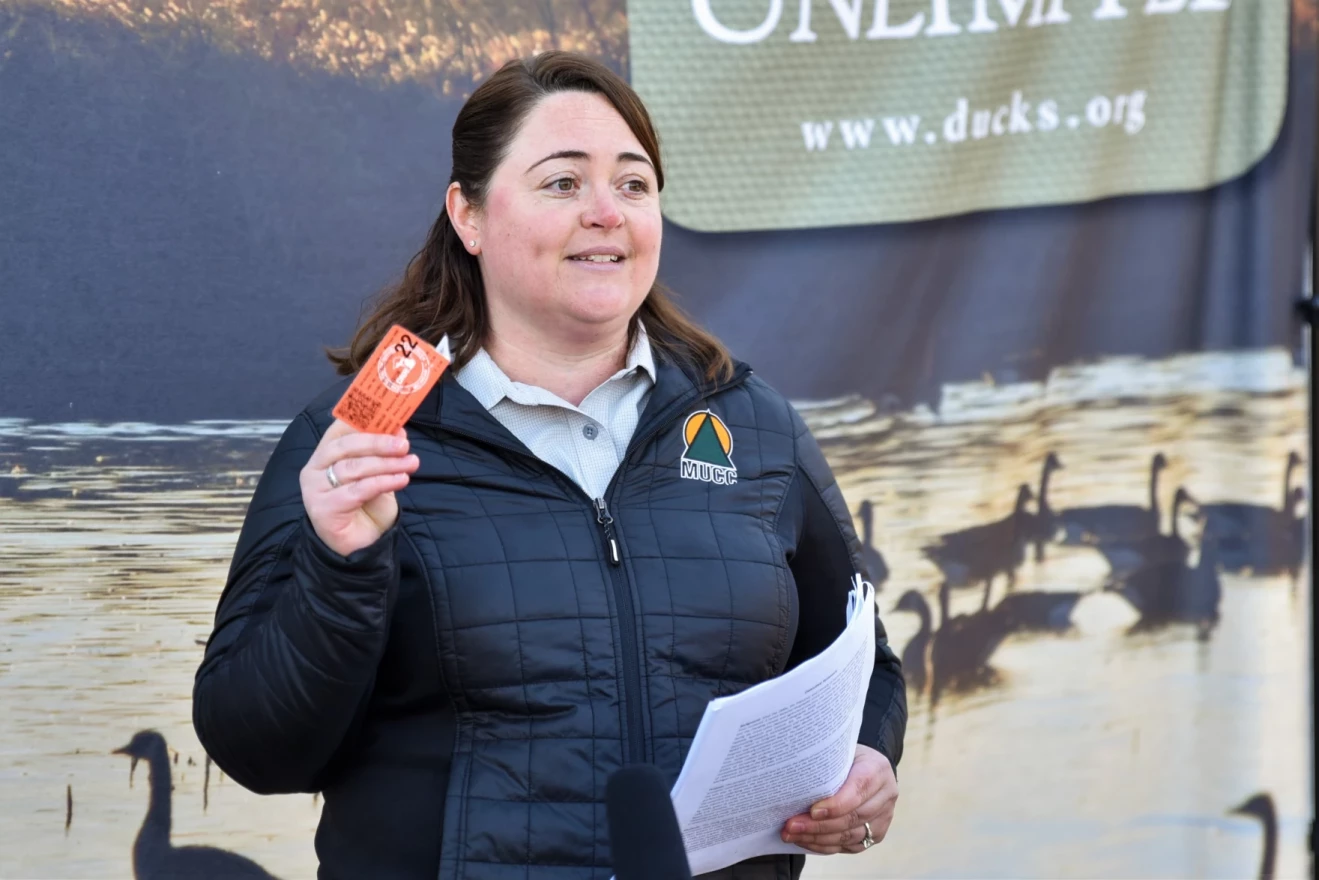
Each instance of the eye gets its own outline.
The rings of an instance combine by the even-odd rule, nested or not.
[[[576,181],[570,177],[562,177],[550,182],[548,186],[552,191],[560,193],[571,193],[576,187]]]
[[[650,192],[650,185],[645,179],[634,179],[625,182],[624,187],[629,193],[637,195],[643,195]]]

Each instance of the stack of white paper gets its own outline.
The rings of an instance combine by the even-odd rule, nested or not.
[[[853,761],[866,693],[874,664],[876,612],[873,587],[857,575],[848,602],[846,628],[836,641],[820,654],[780,676],[732,696],[716,699],[708,705],[671,796],[694,876],[710,872],[754,856],[776,853],[805,853],[799,846],[782,842],[780,834],[786,819],[808,811],[813,803],[837,792],[845,781]]]

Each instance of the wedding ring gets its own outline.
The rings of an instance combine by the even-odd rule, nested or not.
[[[341,484],[334,471],[333,465],[331,465],[326,468],[325,473],[327,479],[332,488],[335,489],[339,488]]]
[[[864,849],[868,849],[876,843],[869,822],[864,822],[863,824],[866,832],[865,836],[861,842]]]

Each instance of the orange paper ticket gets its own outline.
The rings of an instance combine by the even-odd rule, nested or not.
[[[447,345],[443,354],[416,335],[395,324],[382,340],[333,410],[334,416],[362,432],[392,434],[404,425],[439,379],[449,364]]]

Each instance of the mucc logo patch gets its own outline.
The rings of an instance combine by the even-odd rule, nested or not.
[[[683,432],[686,448],[680,460],[681,477],[708,482],[718,485],[731,485],[737,482],[737,470],[731,459],[732,439],[730,431],[718,416],[707,409],[691,414],[685,422]]]

